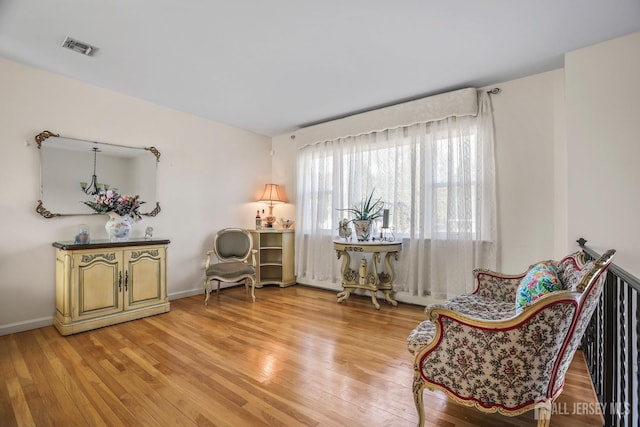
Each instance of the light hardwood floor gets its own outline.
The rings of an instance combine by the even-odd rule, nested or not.
[[[406,348],[406,337],[414,326],[424,318],[422,307],[403,304],[393,307],[381,301],[381,310],[375,311],[368,297],[352,296],[346,303],[336,304],[336,293],[297,285],[289,288],[266,287],[256,290],[257,300],[252,304],[243,287],[223,289],[218,299],[213,293],[208,306],[204,306],[202,296],[174,300],[168,313],[62,338],[53,326],[0,337],[0,370],[4,384],[0,389],[0,426],[91,426],[95,425],[156,426],[414,426],[417,421],[411,390],[413,358]],[[513,418],[485,414],[451,403],[440,393],[425,391],[427,426],[535,426],[532,413]],[[586,402],[593,402],[593,393],[582,357],[579,353],[568,372],[565,390],[558,402],[560,412],[573,412]],[[601,426],[600,416],[554,414],[551,426]]]

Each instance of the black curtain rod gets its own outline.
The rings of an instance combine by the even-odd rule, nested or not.
[[[497,87],[492,89],[486,92],[489,94],[491,94],[495,95],[500,94],[502,90],[499,88]]]

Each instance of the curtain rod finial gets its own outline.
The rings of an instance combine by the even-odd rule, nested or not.
[[[501,93],[502,90],[499,88],[497,87],[492,89],[486,92],[489,94],[492,94],[496,95]]]

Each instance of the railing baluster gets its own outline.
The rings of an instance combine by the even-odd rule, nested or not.
[[[633,316],[633,300],[632,296],[633,294],[632,289],[627,286],[625,286],[627,304],[627,312],[626,316],[627,324],[626,328],[627,334],[627,347],[625,351],[628,356],[627,368],[628,372],[627,391],[628,400],[624,400],[622,406],[621,411],[623,411],[625,415],[624,416],[627,421],[627,425],[632,426],[632,421],[633,415],[628,413],[628,409],[625,404],[627,402],[632,405],[634,398],[633,388],[634,384],[634,363],[636,358],[633,353],[634,331],[633,325],[634,321]],[[635,338],[637,339],[637,334]]]
[[[635,375],[636,384],[635,405],[631,402],[629,409],[633,410],[634,406],[635,407],[635,414],[632,415],[632,422],[636,425],[640,424],[640,353],[640,297],[638,292],[635,292],[635,307],[636,339],[636,352],[630,354],[634,354],[635,359],[634,364],[636,368],[636,377]]]
[[[603,396],[604,390],[603,380],[604,364],[604,341],[602,338],[604,334],[605,293],[603,291],[600,296],[600,302],[597,308],[598,312],[598,327],[596,339],[597,343],[598,351],[597,365],[592,368],[596,370],[595,386],[599,396]]]
[[[618,323],[619,339],[618,350],[620,355],[619,364],[619,374],[618,378],[620,379],[618,391],[619,398],[616,401],[616,407],[617,418],[619,425],[626,425],[626,423],[623,424],[622,416],[620,413],[621,409],[617,403],[626,402],[627,391],[626,388],[627,363],[626,358],[626,343],[627,339],[626,332],[626,305],[625,290],[622,282],[619,278],[617,281],[617,287],[619,303],[619,312]]]
[[[583,344],[589,369],[599,401],[604,405],[605,426],[636,426],[640,425],[640,286],[640,280],[614,264],[608,269],[604,291],[589,326],[589,336],[584,337]],[[599,254],[585,246],[586,241],[580,238],[579,243],[588,259],[598,258]]]
[[[616,353],[617,347],[615,341],[617,335],[616,328],[616,313],[617,309],[616,292],[616,284],[612,275],[608,275],[604,291],[606,293],[605,304],[604,332],[603,336],[604,352],[603,387],[603,395],[601,401],[607,405],[608,409],[605,414],[605,426],[615,426],[614,411],[610,410],[610,406],[615,402],[616,392],[616,388],[613,381],[617,374],[616,363]]]

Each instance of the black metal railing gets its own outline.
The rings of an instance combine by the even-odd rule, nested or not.
[[[605,285],[599,303],[582,340],[582,346],[594,386],[604,417],[606,427],[621,426],[638,426],[640,410],[640,376],[639,372],[640,334],[640,280],[613,263],[608,269]],[[577,241],[589,259],[597,259],[601,255],[586,246],[586,240],[581,238]]]

